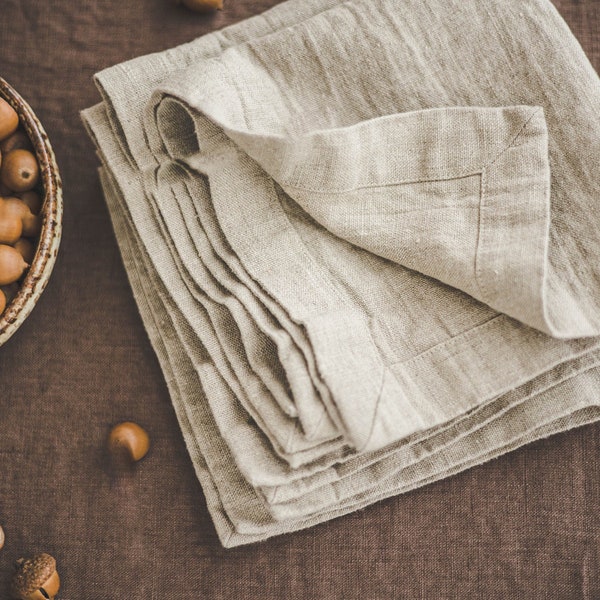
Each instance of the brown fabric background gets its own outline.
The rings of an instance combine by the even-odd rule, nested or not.
[[[20,555],[46,550],[57,558],[63,583],[59,597],[64,600],[304,599],[586,599],[600,599],[600,425],[588,426],[529,446],[484,466],[306,531],[227,551],[220,547],[183,442],[161,374],[130,293],[96,175],[97,161],[77,112],[99,100],[91,78],[96,71],[135,56],[167,48],[265,10],[278,0],[226,0],[226,10],[215,16],[200,16],[159,0],[0,0],[0,74],[24,95],[45,124],[61,167],[65,192],[64,236],[59,258],[49,286],[29,319],[0,351],[0,523],[6,531],[6,546],[0,553],[0,598],[5,598],[13,561]],[[109,426],[127,418],[146,426],[154,442],[150,453],[129,476],[117,479],[111,475],[102,449]],[[598,70],[600,66],[600,0],[556,0],[556,4]]]

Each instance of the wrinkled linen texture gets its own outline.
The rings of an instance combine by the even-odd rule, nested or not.
[[[266,13],[171,50],[135,59],[100,72],[95,78],[104,101],[82,113],[101,160],[100,177],[132,290],[165,376],[186,443],[222,544],[233,547],[312,525],[463,470],[542,437],[599,419],[600,307],[600,81],[571,32],[548,0],[287,0]]]

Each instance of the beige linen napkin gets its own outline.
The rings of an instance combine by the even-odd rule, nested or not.
[[[537,438],[597,419],[600,306],[600,233],[595,225],[600,186],[596,165],[600,157],[600,82],[575,39],[548,0],[430,1],[352,0],[346,2],[289,0],[262,15],[175,49],[121,64],[96,75],[105,102],[83,113],[102,160],[101,179],[134,294],[167,380],[182,429],[223,545],[238,545],[311,525],[462,470]]]

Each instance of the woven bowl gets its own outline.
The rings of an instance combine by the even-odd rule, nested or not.
[[[21,125],[31,140],[40,169],[39,191],[43,198],[43,204],[41,209],[42,225],[34,258],[24,277],[21,281],[19,290],[0,317],[0,345],[6,342],[26,319],[37,302],[49,279],[57,254],[61,236],[62,222],[62,185],[54,154],[47,135],[38,119],[26,101],[4,80],[0,77],[0,96],[8,102],[16,111],[20,119]]]

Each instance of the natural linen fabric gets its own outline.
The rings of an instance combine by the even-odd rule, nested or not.
[[[600,305],[600,175],[600,81],[573,36],[548,0],[290,0],[259,16],[174,49],[117,65],[95,76],[104,101],[83,114],[102,161],[101,180],[132,289],[166,378],[181,427],[222,543],[231,547],[306,527],[468,468],[533,440],[598,419]]]

